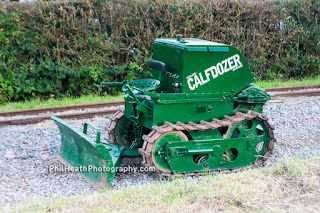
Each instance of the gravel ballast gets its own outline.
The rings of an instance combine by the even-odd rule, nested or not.
[[[12,205],[30,198],[34,196],[39,196],[47,198],[56,197],[66,197],[72,195],[79,195],[93,193],[97,193],[79,174],[70,172],[66,173],[53,172],[49,172],[49,167],[62,165],[56,160],[55,156],[58,152],[60,144],[60,133],[53,121],[46,121],[41,123],[33,125],[13,126],[0,127],[0,205]],[[277,142],[275,146],[275,153],[267,163],[270,164],[279,159],[286,156],[293,157],[297,156],[302,157],[309,157],[320,154],[320,146],[319,142],[320,134],[320,97],[300,97],[296,98],[284,98],[278,101],[271,101],[266,104],[264,108],[264,114],[270,117],[276,128],[276,133]],[[118,173],[115,178],[112,189],[116,189],[136,184],[159,180],[153,173]],[[89,122],[104,130],[110,120],[105,116],[100,116],[95,118],[79,120],[70,120],[66,121],[78,128],[82,130],[83,122]],[[125,159],[123,164],[127,165],[140,166],[141,158],[136,158],[132,160]]]

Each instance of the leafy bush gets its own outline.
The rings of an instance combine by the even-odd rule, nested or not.
[[[0,3],[0,102],[25,99],[35,97],[45,98],[66,96],[77,96],[94,93],[105,94],[100,88],[101,81],[118,81],[149,77],[150,72],[146,65],[147,59],[152,57],[152,44],[154,39],[158,37],[174,37],[179,33],[186,37],[193,37],[225,43],[235,46],[245,55],[251,69],[258,79],[287,79],[318,75],[320,66],[320,0],[299,1],[295,0],[281,1],[237,1],[223,0],[219,1],[207,0],[192,0],[188,1],[178,0],[128,0],[91,1],[85,0],[70,2],[41,2],[30,4]],[[108,88],[108,92],[116,92]]]

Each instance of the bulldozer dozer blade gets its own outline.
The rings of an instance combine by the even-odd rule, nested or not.
[[[73,167],[74,171],[78,171],[92,187],[98,190],[103,189],[107,187],[111,187],[114,177],[121,162],[121,152],[123,151],[123,147],[109,143],[102,143],[100,141],[95,141],[82,132],[76,129],[72,126],[56,116],[51,116],[52,120],[56,123],[60,130],[61,136],[61,144],[60,151],[58,155],[58,160],[64,164],[64,165]]]

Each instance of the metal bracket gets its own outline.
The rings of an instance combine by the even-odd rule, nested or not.
[[[96,138],[96,143],[100,143],[101,133],[101,129],[98,128],[93,125],[86,122],[84,124],[83,133],[87,135],[88,126],[90,126],[94,129],[95,129],[97,133]]]

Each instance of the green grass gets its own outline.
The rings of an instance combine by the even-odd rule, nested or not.
[[[23,203],[19,204],[13,209],[6,207],[0,210],[4,212],[114,212],[153,212],[216,212],[220,211],[227,212],[319,212],[320,208],[319,204],[320,200],[320,157],[317,156],[310,159],[297,159],[283,158],[276,164],[269,167],[244,170],[236,173],[211,175],[204,176],[200,182],[192,181],[186,178],[182,177],[156,183],[148,183],[144,185],[137,185],[118,190],[106,190],[95,194],[83,196],[75,196],[67,198],[52,198],[48,200],[38,197],[31,198]]]
[[[309,77],[301,79],[280,80],[264,81],[259,81],[252,83],[263,88],[268,88],[281,87],[298,86],[311,85],[315,85],[320,84],[320,74],[319,76],[313,77]]]
[[[50,107],[61,106],[70,105],[83,104],[96,103],[107,102],[116,101],[120,101],[124,100],[124,96],[125,95],[122,94],[115,96],[102,96],[92,95],[84,96],[77,98],[71,98],[53,99],[45,100],[35,99],[28,101],[18,102],[14,102],[8,103],[4,105],[0,105],[0,112],[3,111],[21,110],[24,109],[41,108]]]
[[[12,102],[4,105],[0,105],[0,111],[7,111],[27,109],[37,108],[41,108],[59,106],[69,105],[82,104],[94,103],[114,101],[118,101],[123,100],[123,94],[116,96],[101,96],[93,95],[83,96],[79,98],[67,98],[59,99],[55,100],[55,99],[44,100],[36,99],[28,101],[22,102]],[[320,75],[312,78],[304,78],[300,80],[293,80],[263,81],[259,81],[253,83],[263,88],[283,87],[288,86],[294,86],[311,85],[320,84]]]

